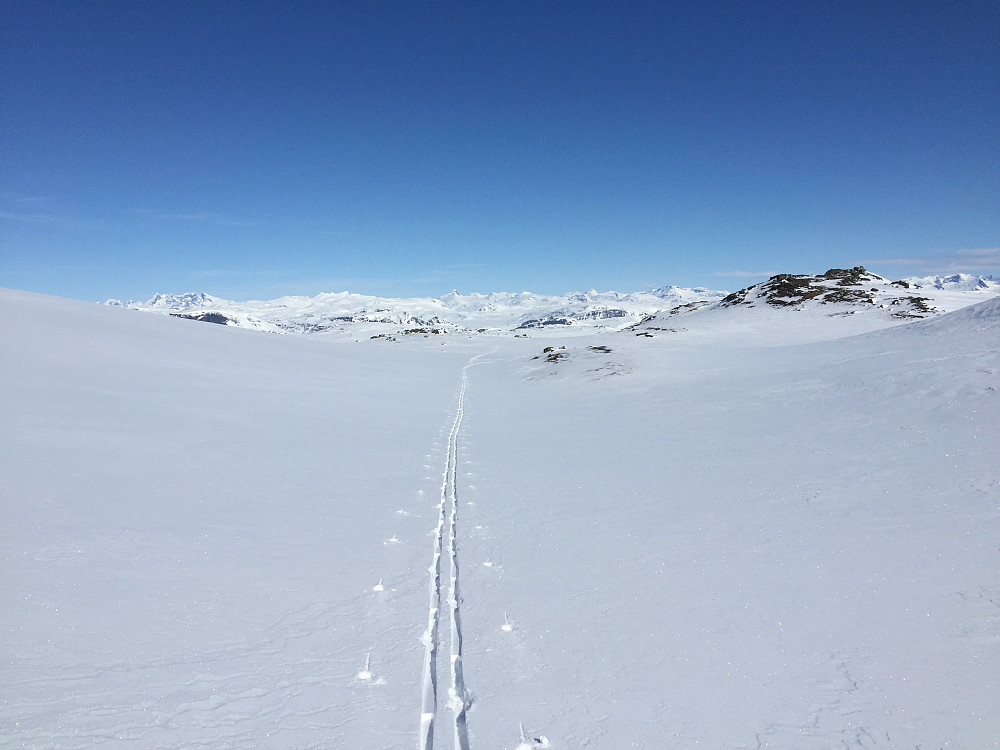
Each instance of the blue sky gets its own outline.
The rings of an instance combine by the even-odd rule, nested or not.
[[[83,299],[146,298],[157,292],[204,291],[234,300],[343,290],[386,296],[436,296],[451,291],[637,290],[672,284],[736,290],[775,272],[814,272],[861,263],[890,277],[957,272],[1000,273],[1000,5],[991,2],[448,2],[7,2],[0,9],[0,285]]]

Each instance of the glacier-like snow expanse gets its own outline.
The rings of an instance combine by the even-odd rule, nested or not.
[[[280,336],[10,291],[0,291],[0,567],[5,601],[0,616],[0,748],[400,748],[490,750],[538,747],[816,750],[830,748],[997,748],[1000,718],[1000,299],[862,335],[836,336],[829,314],[753,309],[718,310],[681,330],[640,337],[630,331],[526,337],[460,334],[356,341],[348,336]]]

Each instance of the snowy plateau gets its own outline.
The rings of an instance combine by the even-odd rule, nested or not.
[[[0,289],[0,577],[0,748],[203,748],[485,750],[662,748],[666,750],[1000,749],[1000,283],[976,277],[890,281],[856,268],[819,275],[781,275],[737,293],[674,289],[627,295],[448,295],[437,300],[382,300],[345,294],[241,304],[198,295],[106,306]]]

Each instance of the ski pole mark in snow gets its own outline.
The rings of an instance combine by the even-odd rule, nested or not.
[[[371,680],[373,676],[370,667],[371,667],[370,660],[370,652],[366,654],[366,659],[364,668],[357,673],[358,679],[365,681]]]
[[[524,730],[523,723],[519,723],[519,743],[516,750],[530,750],[551,748],[548,738],[544,736],[534,737],[529,737]]]
[[[451,679],[447,704],[452,712],[455,750],[470,750],[465,716],[469,703],[464,683],[462,660],[461,598],[459,584],[459,566],[457,536],[458,496],[457,485],[458,441],[463,419],[469,369],[480,356],[472,358],[462,371],[455,416],[448,439],[445,465],[434,540],[432,563],[429,569],[430,575],[428,625],[422,637],[425,648],[420,721],[420,750],[432,750],[434,725],[438,706],[436,661],[439,631],[439,614],[442,602],[441,559],[446,550],[449,562],[449,584],[446,601],[449,611]]]

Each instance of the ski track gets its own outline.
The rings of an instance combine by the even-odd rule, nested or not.
[[[457,538],[458,494],[457,479],[458,445],[463,419],[468,380],[468,371],[482,355],[476,355],[463,367],[458,394],[456,412],[448,439],[446,460],[443,474],[432,560],[429,570],[430,579],[429,590],[428,624],[422,638],[425,646],[422,686],[419,750],[433,750],[434,727],[438,709],[437,653],[440,639],[440,614],[444,592],[442,586],[442,556],[447,553],[449,581],[445,602],[449,611],[448,625],[450,633],[449,651],[451,684],[448,690],[447,706],[451,711],[455,750],[469,750],[466,714],[468,703],[462,664],[461,598],[459,584],[459,552]]]

